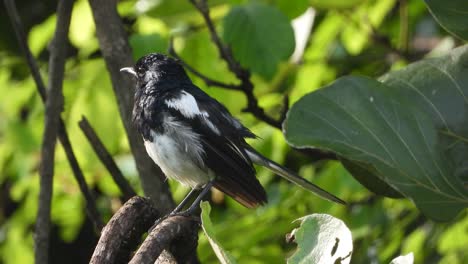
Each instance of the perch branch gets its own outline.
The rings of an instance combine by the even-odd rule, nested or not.
[[[103,264],[124,263],[128,263],[132,252],[137,246],[142,236],[151,226],[160,214],[152,205],[149,199],[136,196],[126,202],[114,215],[103,229],[101,236],[90,261],[91,264]]]
[[[99,158],[111,175],[113,179],[117,185],[120,189],[124,197],[125,201],[129,200],[132,197],[137,195],[136,193],[125,178],[110,154],[98,136],[93,128],[90,124],[86,117],[83,116],[79,124],[82,131],[85,135],[95,152]]]
[[[62,145],[73,172],[74,176],[77,181],[81,191],[85,197],[86,203],[86,207],[88,216],[93,223],[96,230],[98,231],[102,228],[103,224],[95,204],[94,198],[86,184],[84,177],[72,148],[65,125],[62,119],[60,117],[58,132],[59,139]],[[46,100],[46,89],[40,73],[38,65],[31,52],[27,43],[26,35],[23,29],[20,17],[19,17],[15,3],[13,0],[4,0],[5,5],[20,47],[24,54],[37,88],[39,95],[44,103]]]
[[[56,141],[58,132],[60,115],[63,108],[63,96],[62,92],[63,80],[66,56],[67,39],[71,17],[71,13],[73,6],[73,0],[65,0],[59,2],[57,8],[57,17],[56,28],[54,36],[50,46],[49,71],[49,95],[45,104],[45,124],[41,152],[41,158],[39,171],[40,177],[40,188],[39,193],[37,219],[35,227],[35,259],[36,263],[49,263],[50,230],[51,224],[50,225],[51,202],[53,189],[54,162]]]
[[[185,251],[195,251],[198,238],[198,230],[199,222],[198,218],[179,216],[173,216],[167,218],[164,220],[152,230],[129,263],[132,264],[151,264],[155,262],[161,254],[163,250],[168,249],[175,243],[180,242],[180,245],[175,248],[187,248],[187,245],[193,245]],[[186,260],[177,259],[178,263],[185,263],[188,261]],[[192,254],[184,254],[187,255],[194,255]]]

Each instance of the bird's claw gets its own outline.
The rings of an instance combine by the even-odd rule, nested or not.
[[[171,217],[178,216],[189,217],[193,218],[194,221],[200,221],[200,218],[196,217],[194,217],[194,210],[191,210],[190,208],[187,210],[182,211],[178,212],[174,212],[174,211],[157,219],[151,227],[148,232],[149,233],[157,226],[162,222],[167,219]]]

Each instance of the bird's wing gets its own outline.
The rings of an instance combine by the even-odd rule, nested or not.
[[[205,153],[204,161],[206,166],[212,170],[216,176],[214,183],[215,187],[229,195],[242,204],[247,207],[254,207],[266,203],[266,193],[255,176],[255,170],[249,157],[242,146],[245,144],[244,137],[255,137],[252,133],[242,126],[239,121],[235,120],[222,105],[201,91],[184,89],[180,95],[166,102],[167,106],[174,116],[177,116],[189,125],[200,137]]]

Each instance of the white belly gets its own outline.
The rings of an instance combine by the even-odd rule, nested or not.
[[[213,172],[207,168],[201,168],[200,159],[197,155],[200,155],[199,151],[196,147],[191,145],[185,146],[181,146],[178,144],[170,137],[166,135],[160,135],[156,133],[152,133],[153,140],[144,142],[147,152],[152,159],[162,170],[167,177],[178,181],[192,188],[200,188],[214,178]]]

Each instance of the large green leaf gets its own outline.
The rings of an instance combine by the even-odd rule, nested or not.
[[[293,106],[289,113],[285,126],[285,132],[289,143],[298,147],[317,147],[333,151],[347,159],[361,165],[366,164],[371,177],[377,177],[414,202],[421,211],[433,219],[442,221],[451,219],[462,209],[468,206],[468,191],[464,186],[462,180],[467,173],[468,158],[467,101],[468,87],[468,46],[464,46],[441,58],[424,60],[397,72],[391,73],[383,78],[384,84],[366,77],[344,77],[324,89],[306,95]]]
[[[271,79],[275,73],[278,63],[288,58],[294,50],[295,46],[295,41],[292,27],[287,17],[274,7],[256,3],[233,7],[224,20],[224,24],[223,39],[231,48],[235,58],[244,66],[266,78]]]
[[[339,263],[343,264],[350,263],[352,251],[353,251],[352,234],[346,225],[341,220],[326,214],[312,214],[298,219],[301,223],[300,227],[293,230],[291,234],[294,238],[294,242],[298,243],[298,248],[294,254],[288,259],[288,264],[307,263]]]
[[[216,236],[211,220],[209,216],[211,211],[211,208],[208,202],[202,202],[200,206],[201,206],[202,210],[201,216],[202,228],[210,243],[220,263],[225,264],[233,264],[237,262],[233,258],[228,252],[223,249],[217,240]]]
[[[446,30],[464,40],[468,40],[468,4],[466,0],[452,0],[448,1],[440,0],[424,0],[429,9],[432,14],[436,19]]]

